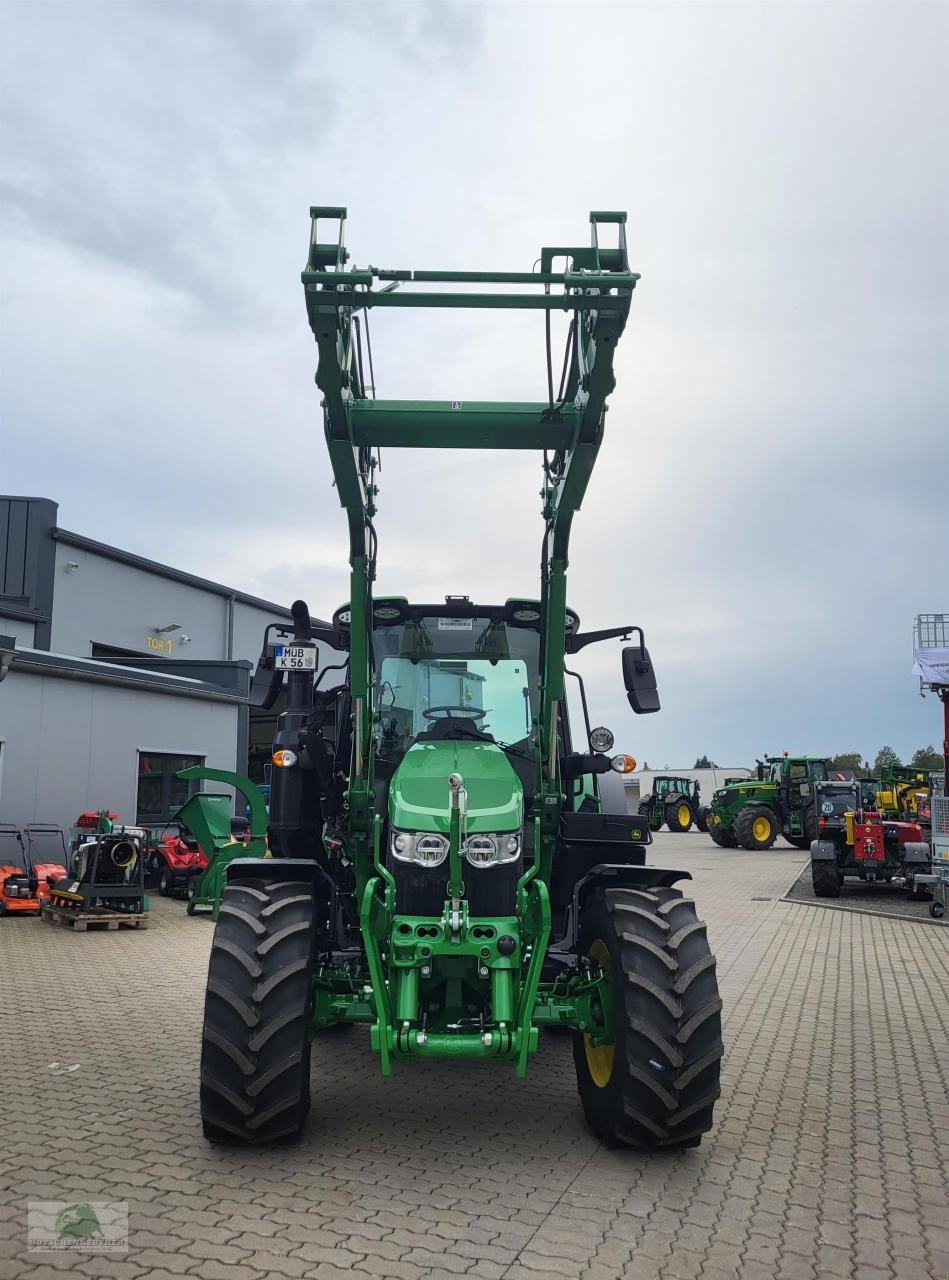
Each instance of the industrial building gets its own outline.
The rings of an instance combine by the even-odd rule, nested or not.
[[[247,773],[256,781],[264,781],[280,702],[267,713],[247,705],[250,680],[267,624],[289,622],[289,609],[59,527],[56,502],[45,498],[0,496],[0,817],[3,823],[51,822],[68,829],[85,809],[107,808],[138,824],[162,824],[187,797],[189,785],[174,777],[180,768],[198,763]]]

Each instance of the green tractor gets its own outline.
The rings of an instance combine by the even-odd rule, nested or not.
[[[809,849],[812,840],[817,839],[817,821],[815,813],[814,784],[829,777],[832,764],[828,758],[767,756],[757,762],[757,778],[732,780],[714,793],[708,811],[708,830],[714,842],[721,847],[763,850],[771,847],[780,834],[795,848]]]
[[[686,778],[657,774],[653,779],[652,792],[639,802],[638,813],[647,818],[651,832],[658,832],[664,824],[672,832],[688,832],[694,823],[701,832],[707,830],[707,811],[700,801],[700,783]]]
[[[567,603],[568,536],[601,444],[615,354],[638,277],[628,269],[623,213],[593,213],[590,247],[543,249],[538,273],[346,270],[342,209],[316,208],[303,280],[309,321],[316,339],[326,442],[350,537],[350,597],[328,623],[315,623],[302,600],[292,606],[293,628],[269,627],[251,696],[265,706],[287,691],[274,745],[268,834],[271,857],[231,860],[210,954],[199,1087],[204,1133],[213,1142],[267,1143],[300,1132],[310,1105],[311,1040],[364,1022],[383,1076],[426,1059],[475,1060],[525,1076],[544,1026],[571,1030],[580,1102],[591,1127],[606,1140],[646,1149],[695,1147],[711,1126],[723,1047],[715,959],[693,901],[676,887],[689,873],[645,865],[649,824],[626,811],[621,776],[636,767],[605,728],[591,728],[581,679],[584,723],[571,723],[566,700],[565,660],[593,643],[637,636],[622,652],[623,683],[635,713],[659,710],[655,676],[640,627],[583,630]],[[376,593],[378,467],[380,448],[530,449],[543,461],[540,595],[479,604],[460,594],[429,604]],[[567,312],[569,329],[560,394],[534,403],[381,400],[368,395],[362,357],[370,309],[401,306],[525,309]],[[486,503],[458,471],[459,530]],[[338,224],[323,238],[316,224],[326,218]],[[598,243],[605,229],[618,248]]]

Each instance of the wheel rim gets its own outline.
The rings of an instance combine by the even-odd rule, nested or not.
[[[680,825],[685,826],[690,825],[691,819],[691,812],[688,806],[683,804],[679,806],[678,817]]]
[[[593,1083],[599,1088],[605,1088],[612,1076],[614,1061],[614,1045],[594,1045],[589,1034],[584,1032],[584,1048],[587,1067]],[[588,955],[604,969],[611,981],[612,975],[612,967],[608,950],[605,943],[600,939],[596,939],[588,949]]]
[[[754,820],[752,828],[752,833],[756,841],[765,841],[770,837],[772,828],[769,819],[763,816],[759,816]]]

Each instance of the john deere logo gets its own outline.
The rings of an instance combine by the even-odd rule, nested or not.
[[[104,1236],[98,1217],[88,1204],[70,1205],[61,1211],[56,1218],[55,1229],[60,1238],[83,1239]]]

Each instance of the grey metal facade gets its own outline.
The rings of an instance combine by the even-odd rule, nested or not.
[[[289,609],[58,527],[56,503],[44,498],[0,497],[0,636],[13,638],[14,662],[0,685],[0,823],[53,822],[68,828],[85,809],[108,807],[135,821],[138,761],[144,753],[195,756],[216,767],[246,771],[252,719],[247,699],[252,665],[257,661],[266,625],[290,621]],[[257,734],[266,736],[269,726],[257,723]]]

